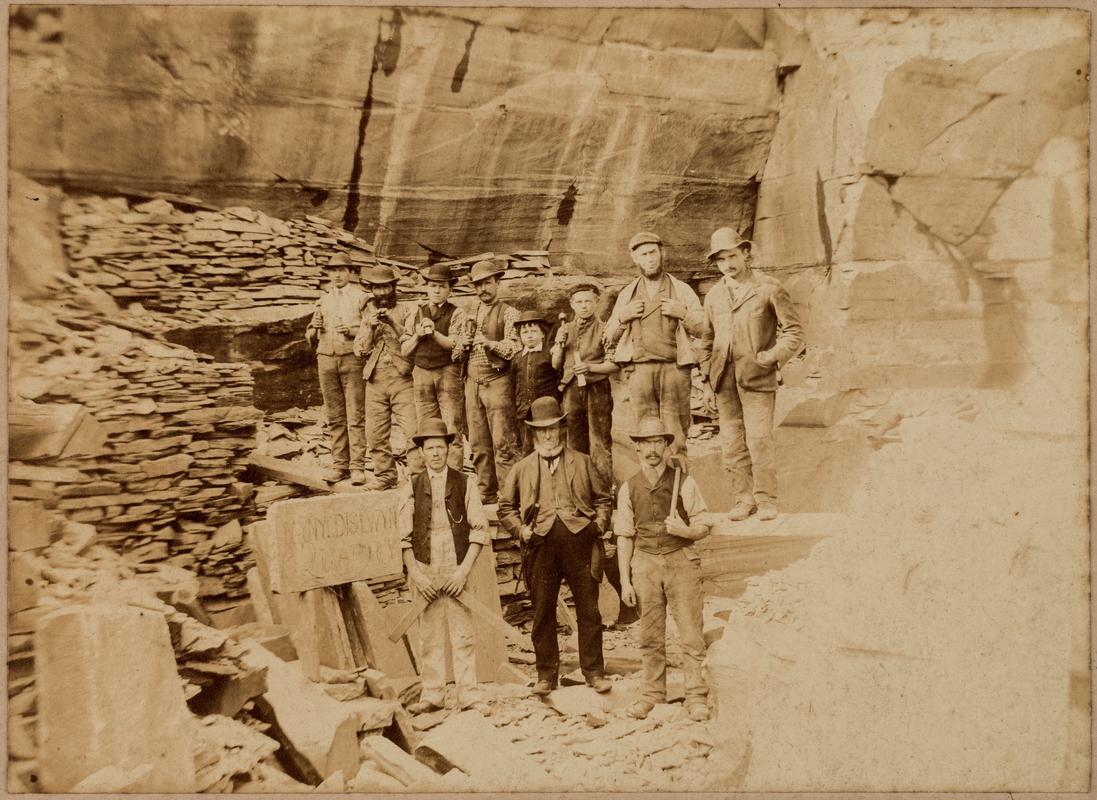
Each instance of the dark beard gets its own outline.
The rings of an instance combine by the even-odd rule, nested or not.
[[[374,304],[380,309],[389,309],[395,307],[396,303],[396,295],[395,291],[382,294],[375,293],[373,297]]]

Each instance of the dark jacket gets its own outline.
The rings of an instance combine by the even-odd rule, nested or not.
[[[412,549],[416,560],[424,564],[430,564],[430,538],[432,503],[432,489],[428,470],[423,470],[412,478],[413,515],[412,534]],[[457,563],[462,564],[469,547],[470,527],[465,506],[466,475],[447,467],[446,474],[446,491],[445,504],[454,541]]]
[[[609,523],[613,500],[609,487],[602,476],[593,467],[589,456],[565,447],[560,468],[564,469],[571,489],[574,503],[578,512],[597,524],[600,531],[605,534],[610,531]],[[521,460],[510,470],[499,498],[498,515],[500,524],[512,535],[517,536],[532,506],[536,505],[538,497],[537,477],[539,473],[538,454],[534,452]]]
[[[516,419],[520,421],[526,417],[533,401],[539,397],[550,396],[560,400],[559,381],[559,374],[552,365],[550,349],[544,346],[540,352],[527,353],[523,351],[513,358],[511,362],[515,383],[515,395]]]

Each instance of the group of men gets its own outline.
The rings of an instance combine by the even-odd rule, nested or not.
[[[392,489],[398,481],[390,439],[393,421],[412,443],[403,495],[404,561],[410,584],[429,602],[420,622],[424,649],[421,698],[413,710],[427,711],[442,705],[445,641],[449,642],[460,704],[484,708],[476,691],[470,610],[459,600],[476,557],[490,542],[483,505],[498,504],[499,524],[523,542],[523,575],[532,600],[537,695],[546,696],[556,687],[560,668],[556,611],[560,584],[566,581],[575,601],[581,671],[598,693],[611,689],[604,670],[598,587],[604,573],[628,609],[638,607],[644,690],[627,712],[641,718],[666,697],[665,617],[669,606],[682,642],[687,714],[697,721],[710,717],[701,667],[704,654],[700,557],[692,544],[710,531],[705,501],[684,465],[690,417],[691,371],[696,367],[715,394],[734,504],[728,516],[733,520],[777,517],[772,425],[778,368],[804,349],[801,325],[788,294],[774,278],[752,270],[753,244],[728,227],[713,232],[707,257],[724,276],[701,302],[691,287],[665,272],[662,239],[651,232],[636,233],[628,247],[640,275],[622,289],[605,324],[595,314],[600,292],[594,284],[579,284],[569,294],[574,319],[559,325],[549,347],[547,338],[553,326],[536,312],[523,313],[499,299],[500,268],[490,261],[478,261],[469,272],[478,302],[464,310],[448,301],[455,279],[444,264],[424,270],[428,301],[417,306],[396,302],[397,274],[382,265],[361,270],[367,290],[352,285],[349,258],[332,258],[332,288],[321,297],[307,333],[315,343],[332,444],[331,480],[349,479],[370,489]],[[636,419],[630,433],[640,459],[637,473],[613,490],[610,374],[619,371]],[[467,429],[476,481],[461,472]],[[373,478],[365,481],[365,449],[373,462]]]

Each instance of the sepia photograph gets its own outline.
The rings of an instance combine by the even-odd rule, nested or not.
[[[914,792],[1089,793],[1092,753],[1089,317],[1091,14],[1087,7],[817,7],[804,3],[746,7],[21,4],[7,5],[7,794],[313,794]]]

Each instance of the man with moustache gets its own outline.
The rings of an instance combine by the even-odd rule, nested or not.
[[[352,259],[346,253],[336,253],[328,262],[326,270],[332,281],[330,288],[320,297],[306,331],[306,340],[316,347],[320,388],[324,402],[328,430],[331,442],[332,467],[324,473],[324,480],[331,483],[341,481],[349,475],[353,484],[359,485],[366,482],[364,467],[366,448],[363,395],[362,360],[354,350],[354,338],[360,327],[362,313],[369,296],[358,284],[351,282]]]
[[[456,280],[447,265],[433,265],[423,272],[428,299],[408,318],[401,341],[401,353],[413,362],[412,374],[417,414],[420,420],[438,418],[444,420],[451,435],[448,462],[453,469],[461,469],[464,456],[462,433],[466,428],[463,387],[460,366],[452,361],[454,340],[452,320],[458,308],[448,300]]]
[[[454,362],[466,362],[465,407],[474,466],[483,502],[490,505],[497,502],[499,487],[516,460],[519,448],[516,425],[511,360],[523,349],[516,329],[519,311],[498,299],[501,269],[488,259],[473,264],[469,275],[480,302],[471,310],[458,309],[451,322],[451,331],[455,332],[452,356]]]
[[[717,229],[711,236],[708,259],[715,262],[724,277],[707,293],[704,304],[705,326],[703,349],[708,351],[701,367],[715,393],[726,468],[731,474],[736,501],[728,516],[735,521],[744,520],[757,510],[758,519],[771,520],[777,517],[777,485],[772,430],[778,369],[805,347],[801,323],[788,293],[775,278],[752,270],[752,243],[730,227]]]
[[[606,324],[604,335],[607,343],[614,348],[614,361],[623,365],[636,420],[652,415],[661,418],[674,436],[673,451],[684,453],[690,421],[691,369],[697,361],[689,336],[698,337],[704,333],[704,313],[698,297],[688,285],[666,273],[663,267],[663,246],[660,237],[651,232],[639,232],[629,242],[630,256],[642,274],[622,289]]]
[[[603,536],[608,535],[612,498],[603,476],[593,466],[590,457],[564,446],[563,423],[565,416],[556,397],[542,397],[533,402],[526,425],[534,429],[535,451],[521,460],[510,472],[499,499],[499,522],[508,532],[520,538],[526,550],[524,573],[533,604],[532,636],[538,679],[532,693],[546,697],[557,685],[560,664],[556,608],[561,581],[566,581],[574,597],[578,629],[580,666],[588,684],[601,694],[612,689],[604,674],[601,621],[597,601],[597,585],[591,573],[601,567],[591,561],[601,557]]]
[[[370,288],[371,298],[364,311],[360,328],[354,343],[354,352],[366,360],[362,373],[365,380],[365,397],[367,428],[367,441],[373,465],[373,477],[366,485],[366,490],[385,490],[396,486],[398,475],[391,442],[393,420],[402,433],[403,445],[409,455],[409,471],[417,472],[418,457],[411,454],[410,443],[416,424],[416,415],[410,362],[401,353],[399,341],[411,312],[408,303],[397,303],[396,288],[398,277],[392,268],[380,265],[362,269],[361,276]]]

